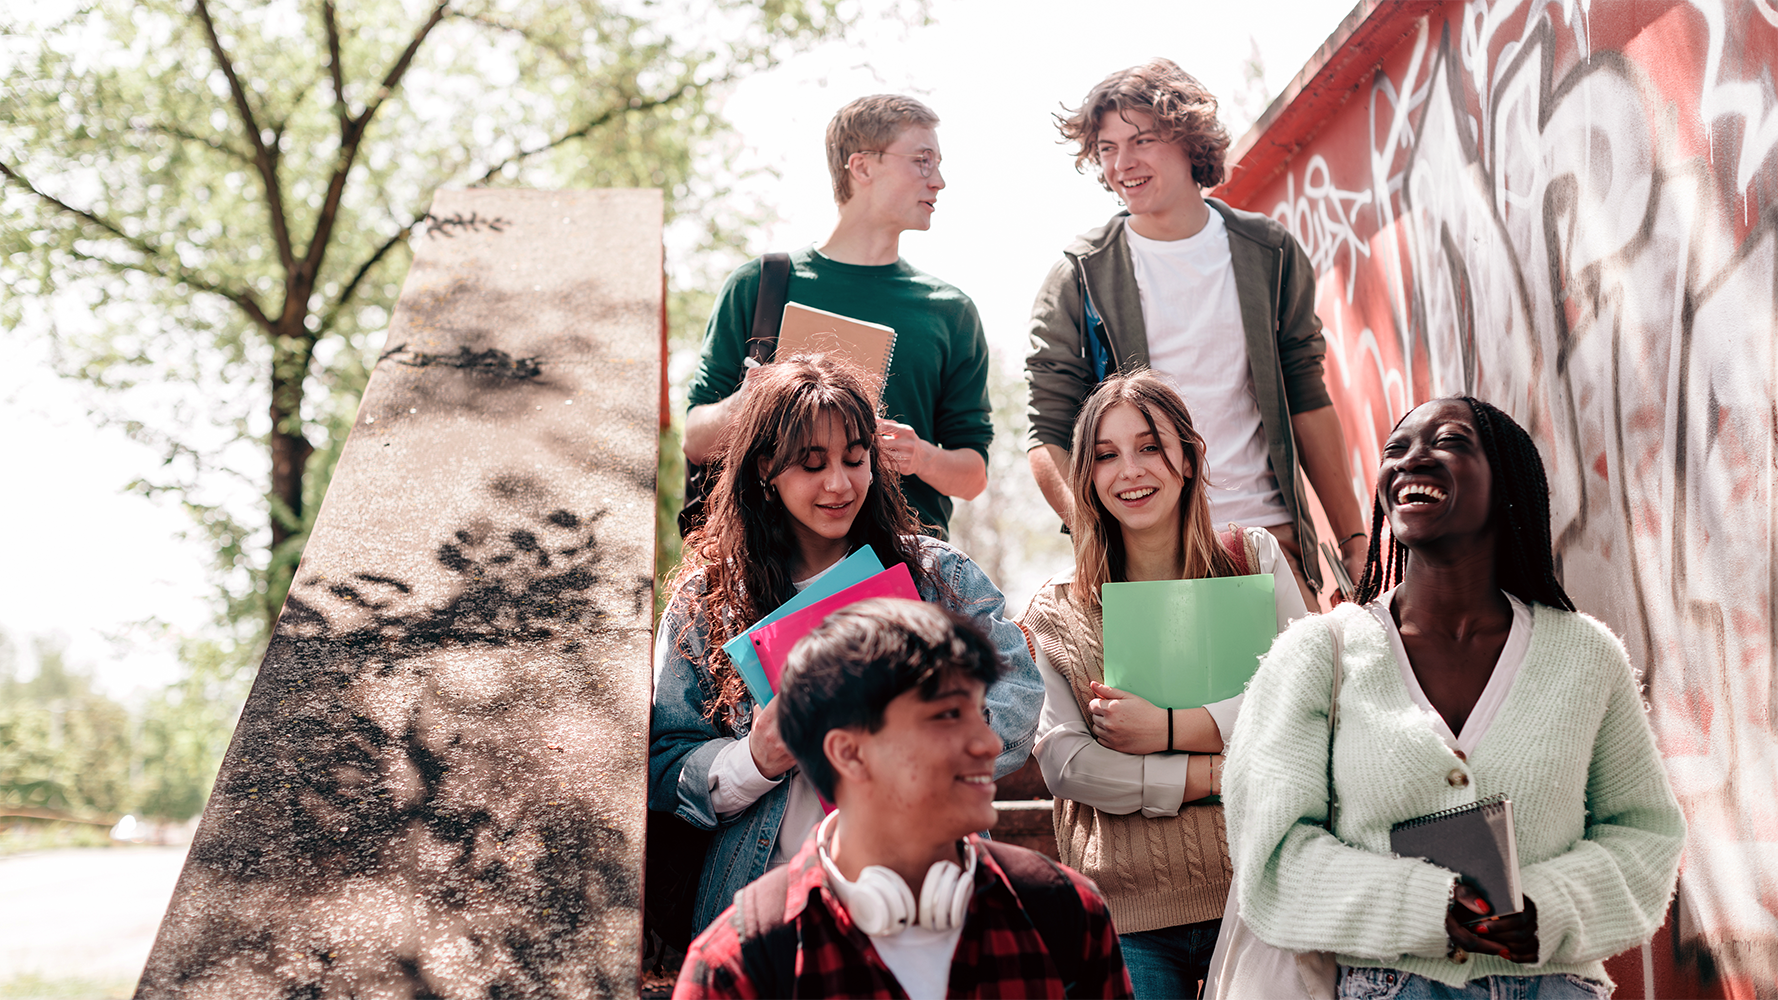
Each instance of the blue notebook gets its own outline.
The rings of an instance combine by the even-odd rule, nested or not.
[[[750,638],[753,631],[818,602],[881,572],[884,568],[871,546],[865,545],[839,562],[800,593],[724,644],[723,648],[742,676],[756,704],[764,706],[773,698],[773,691]]]

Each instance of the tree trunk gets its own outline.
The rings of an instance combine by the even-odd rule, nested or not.
[[[275,554],[284,543],[301,531],[304,517],[304,488],[306,464],[314,449],[303,433],[301,411],[303,392],[312,343],[304,330],[302,337],[274,336],[270,407],[271,513],[272,550]],[[274,616],[278,609],[272,608],[268,612]]]

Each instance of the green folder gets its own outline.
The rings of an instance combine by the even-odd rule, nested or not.
[[[1137,694],[1163,708],[1192,708],[1233,697],[1242,691],[1277,634],[1273,575],[1255,575],[1174,581],[1107,583],[1102,587],[1104,672],[1106,685]]]

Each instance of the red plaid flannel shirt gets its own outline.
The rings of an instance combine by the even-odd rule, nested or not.
[[[975,889],[951,964],[946,995],[958,998],[1064,998],[1064,985],[1039,934],[1026,916],[1004,872],[978,843]],[[796,964],[796,996],[804,997],[891,998],[906,1000],[907,994],[827,884],[812,836],[789,864],[791,874],[785,913],[786,923],[799,924],[801,947]],[[732,904],[691,944],[673,994],[676,999],[755,998],[761,996],[742,968],[739,916]],[[1072,997],[1127,998],[1133,994],[1106,905],[1091,881],[1064,866],[1086,910],[1080,976]]]

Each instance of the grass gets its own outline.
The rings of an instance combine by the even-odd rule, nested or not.
[[[135,989],[135,979],[105,981],[74,978],[47,978],[34,974],[24,974],[0,982],[0,997],[9,1000],[114,1000],[131,997]]]
[[[26,820],[0,826],[0,856],[22,853],[67,848],[105,847],[111,845],[108,828],[85,824],[30,820]],[[10,993],[0,992],[0,997],[11,997]]]

